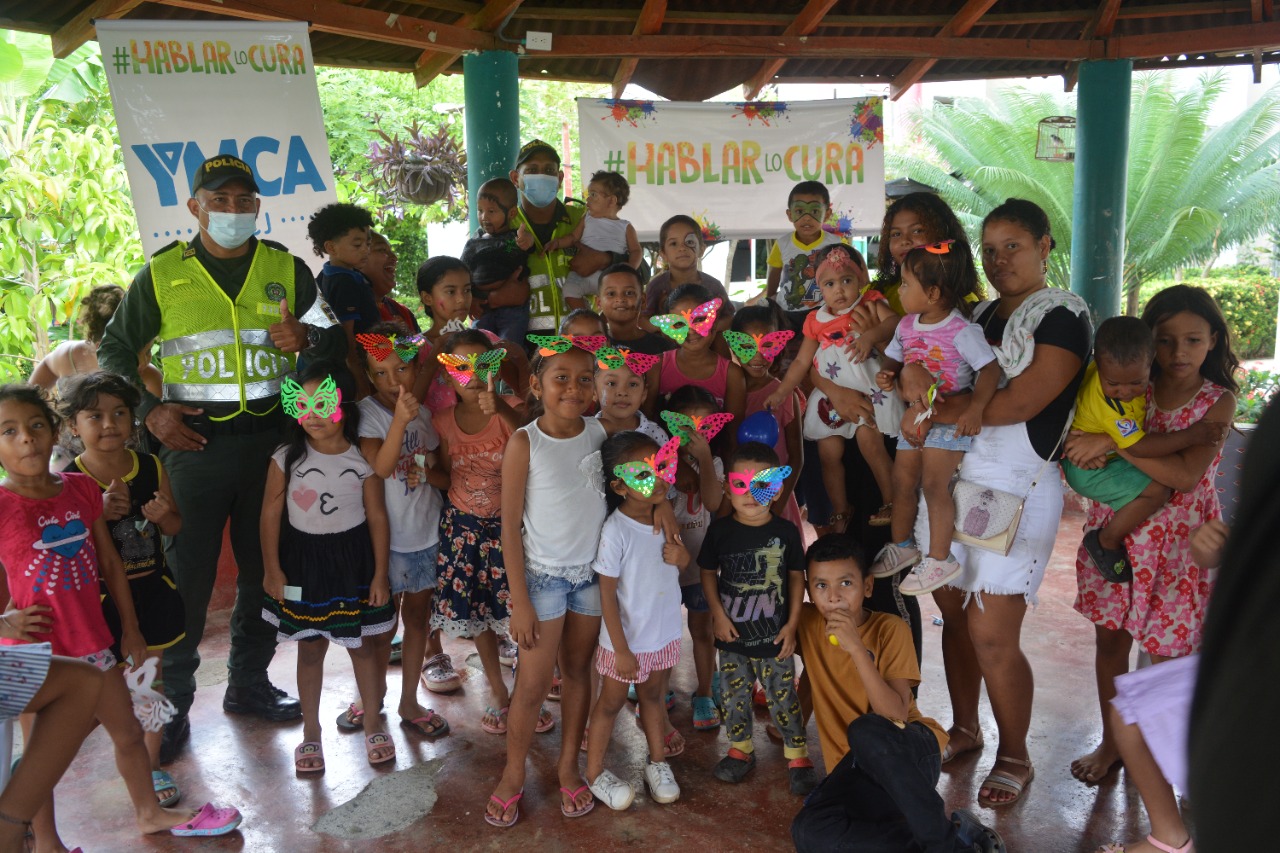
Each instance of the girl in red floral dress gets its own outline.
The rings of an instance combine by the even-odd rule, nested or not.
[[[1119,760],[1108,721],[1108,707],[1115,694],[1114,678],[1127,671],[1133,640],[1157,662],[1198,652],[1202,639],[1203,623],[1213,581],[1190,557],[1190,532],[1221,515],[1215,482],[1222,444],[1235,411],[1235,372],[1239,364],[1223,314],[1206,290],[1181,284],[1159,292],[1147,305],[1141,318],[1153,329],[1157,349],[1147,396],[1147,431],[1161,433],[1184,429],[1201,420],[1222,425],[1221,437],[1216,445],[1192,447],[1172,456],[1143,460],[1120,454],[1153,479],[1174,489],[1171,500],[1125,540],[1135,570],[1131,583],[1110,583],[1096,570],[1082,545],[1077,554],[1078,594],[1074,608],[1096,625],[1096,673],[1103,720],[1103,740],[1095,751],[1072,762],[1072,775],[1090,785],[1102,779]],[[1091,502],[1085,531],[1103,527],[1113,514],[1110,508]]]

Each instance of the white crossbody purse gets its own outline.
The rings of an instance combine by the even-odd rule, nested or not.
[[[1008,556],[1017,533],[1026,500],[1046,466],[1042,467],[1024,495],[1019,495],[967,480],[957,478],[954,482],[952,496],[956,507],[954,540],[969,546]]]
[[[1073,406],[1061,436],[1047,460],[1043,461],[1024,494],[1019,495],[957,477],[953,482],[952,495],[955,506],[954,540],[969,546],[1007,556],[1012,548],[1019,526],[1026,500],[1047,468],[1052,464],[1057,471],[1057,464],[1052,461],[1063,444],[1068,433],[1074,416]]]

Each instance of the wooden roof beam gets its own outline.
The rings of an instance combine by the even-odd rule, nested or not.
[[[485,5],[473,14],[464,14],[455,22],[454,26],[485,32],[494,32],[499,28],[504,20],[518,9],[523,0],[488,0]],[[415,84],[420,88],[425,86],[433,79],[456,61],[458,54],[431,49],[423,52],[416,61],[414,71]]]
[[[644,37],[621,35],[557,35],[551,55],[557,58],[618,56],[644,58],[676,57],[713,59],[727,57],[796,58],[848,58],[881,57],[894,58],[987,59],[998,57],[1006,59],[1075,60],[1106,58],[1102,42],[1084,43],[1076,39],[966,38],[879,36],[808,36],[658,35]]]
[[[996,0],[969,0],[938,32],[938,37],[965,37],[982,16],[994,4]],[[920,81],[936,62],[936,58],[927,57],[912,60],[892,82],[890,86],[890,98],[896,100],[914,84]]]
[[[1102,0],[1094,15],[1082,30],[1081,39],[1086,40],[1097,38],[1108,38],[1114,30],[1122,0]],[[1079,62],[1068,63],[1064,76],[1064,89],[1069,92],[1073,90],[1078,79],[1079,69]]]
[[[808,0],[805,6],[784,30],[783,34],[789,36],[807,36],[815,30],[837,0]],[[753,100],[785,64],[786,59],[772,59],[764,62],[758,70],[744,84],[744,96],[746,100]]]
[[[311,30],[337,35],[367,39],[375,42],[435,50],[456,54],[495,49],[499,45],[492,34],[429,20],[342,4],[333,0],[158,0],[164,5],[250,20],[283,20],[308,22]]]
[[[659,33],[667,11],[667,0],[646,0],[640,11],[633,32],[634,36],[650,36]],[[621,98],[623,92],[633,76],[639,61],[634,57],[624,57],[620,61],[612,81],[612,94],[615,99]]]
[[[1113,37],[1104,43],[1094,42],[1105,45],[1102,58],[1158,59],[1163,57],[1194,56],[1218,53],[1246,53],[1256,49],[1270,51],[1280,48],[1280,22],[1265,21],[1260,23],[1225,26],[1158,34]]]
[[[95,36],[93,23],[95,19],[109,19],[121,17],[141,4],[144,0],[96,0],[87,6],[67,23],[53,33],[51,37],[54,56],[58,58],[64,58]]]

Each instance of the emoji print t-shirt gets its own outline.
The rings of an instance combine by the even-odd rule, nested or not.
[[[82,657],[110,648],[113,641],[102,612],[97,555],[92,535],[93,524],[102,514],[102,493],[94,480],[84,474],[63,473],[61,493],[49,499],[32,499],[0,487],[0,559],[4,566],[13,607],[20,609],[36,605],[51,607],[52,632],[33,634],[35,642],[50,642],[55,655]],[[0,639],[4,645],[18,645],[22,641]]]
[[[774,639],[788,618],[789,598],[789,572],[803,572],[803,546],[799,532],[792,522],[774,517],[761,526],[746,525],[729,516],[712,521],[696,559],[701,570],[718,571],[718,591],[721,603],[738,633],[738,639],[732,642],[715,641],[718,649],[754,658],[777,657],[782,649]]]
[[[354,445],[339,454],[319,453],[309,447],[293,467],[286,489],[286,501],[289,523],[295,530],[309,534],[339,533],[352,529],[365,521],[363,482],[375,472]],[[273,461],[283,472],[288,448],[284,445],[273,454]]]

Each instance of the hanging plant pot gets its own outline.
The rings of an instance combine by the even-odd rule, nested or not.
[[[416,123],[407,129],[408,139],[389,135],[379,127],[376,132],[385,140],[385,145],[375,141],[370,145],[369,160],[378,170],[387,186],[406,202],[428,206],[444,200],[453,208],[460,193],[465,194],[466,171],[465,156],[446,126],[431,132],[424,132]]]

